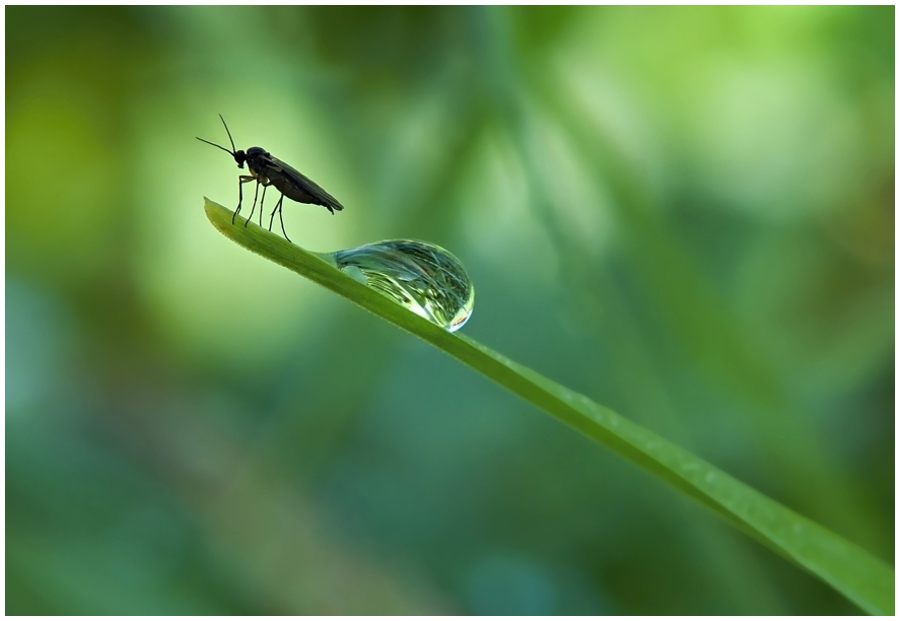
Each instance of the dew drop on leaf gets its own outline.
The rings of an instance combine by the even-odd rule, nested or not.
[[[452,332],[461,328],[471,316],[474,304],[474,288],[461,262],[449,252],[433,244],[415,240],[388,240],[319,256],[345,273],[387,296],[422,317]]]

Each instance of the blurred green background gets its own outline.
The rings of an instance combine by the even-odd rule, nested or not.
[[[837,593],[672,490],[444,355],[335,296],[224,239],[205,219],[202,196],[234,207],[238,170],[230,157],[193,137],[228,144],[217,114],[222,112],[240,149],[260,145],[315,179],[347,207],[334,217],[321,207],[285,203],[285,225],[295,244],[325,252],[387,238],[418,237],[448,248],[464,262],[477,287],[476,306],[465,333],[667,437],[893,564],[894,551],[894,7],[642,8],[121,8],[7,7],[6,20],[6,612],[13,614],[838,614],[859,612]]]

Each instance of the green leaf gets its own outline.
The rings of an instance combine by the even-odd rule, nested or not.
[[[245,227],[232,225],[232,211],[206,199],[205,210],[212,224],[227,237],[248,249],[293,271],[339,294],[372,313],[418,337],[457,359],[571,427],[680,490],[762,543],[820,578],[869,613],[886,615],[894,613],[894,575],[892,569],[865,550],[783,506],[690,453],[595,402],[556,383],[461,334],[449,332],[404,308],[387,297],[346,275],[315,255],[252,223]]]

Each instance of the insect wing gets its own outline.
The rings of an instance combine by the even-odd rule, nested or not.
[[[279,171],[283,176],[299,189],[309,194],[320,201],[320,204],[340,212],[344,207],[332,196],[310,179],[289,165],[275,157],[270,156],[271,165],[274,169]]]

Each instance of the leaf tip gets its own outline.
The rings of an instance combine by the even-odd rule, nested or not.
[[[230,222],[230,217],[231,212],[223,206],[211,200],[204,196],[204,210],[208,218],[215,228],[224,233],[226,232],[224,228],[225,224]]]

